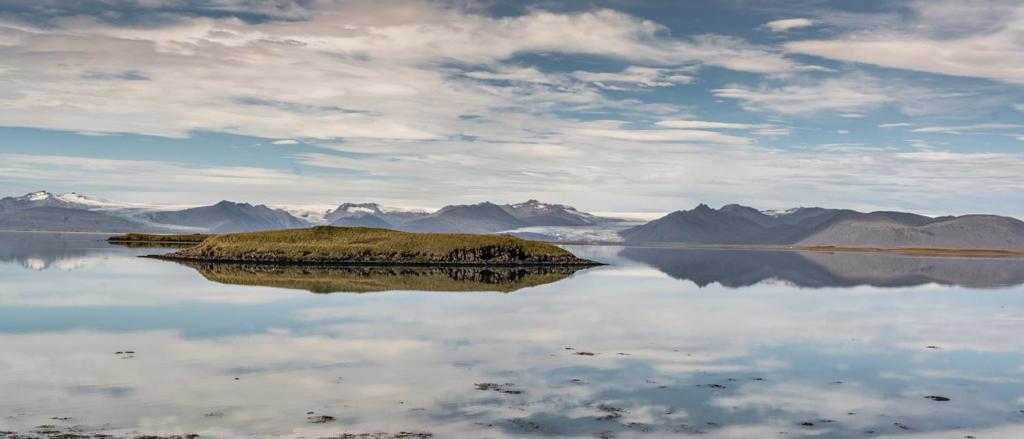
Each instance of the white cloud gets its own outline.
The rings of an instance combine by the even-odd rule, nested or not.
[[[786,114],[819,114],[823,112],[847,112],[872,109],[895,102],[898,96],[886,92],[883,85],[872,79],[864,77],[839,77],[826,79],[817,82],[783,85],[775,87],[764,86],[756,88],[735,84],[728,87],[712,90],[715,96],[739,100],[744,108],[753,111],[768,111]]]
[[[710,143],[744,145],[750,142],[750,138],[728,135],[712,131],[696,130],[670,129],[648,130],[606,129],[598,129],[586,128],[572,130],[573,133],[595,137],[602,137],[619,140],[625,140],[647,142],[681,142]]]
[[[845,135],[846,134],[850,134],[850,132],[849,130],[841,129],[836,131],[838,132],[836,133]]]
[[[978,124],[953,126],[935,126],[923,127],[911,130],[912,132],[923,133],[959,134],[968,131],[1002,130],[1024,128],[1024,125],[1016,124],[992,123],[982,123]]]
[[[757,129],[751,132],[757,136],[771,137],[782,137],[791,135],[791,128],[776,127],[778,128],[767,128]]]
[[[573,72],[572,76],[580,80],[594,83],[600,87],[605,88],[613,87],[617,84],[631,84],[646,87],[669,87],[679,84],[687,84],[693,81],[693,76],[683,74],[693,69],[667,69],[632,66],[620,72],[597,72],[579,71]]]
[[[750,124],[722,122],[694,120],[664,120],[656,123],[657,125],[669,128],[696,129],[724,129],[745,130],[768,127],[771,125],[759,124]]]
[[[931,144],[924,140],[920,139],[910,139],[905,141],[912,147],[919,149],[927,150],[931,150],[936,148]]]
[[[1024,83],[1024,4],[1017,2],[964,2],[956,0],[939,1],[917,1],[909,3],[914,13],[908,14],[909,19],[878,29],[872,24],[855,23],[858,27],[835,39],[799,41],[787,43],[784,47],[790,52],[811,55],[843,61],[872,64],[886,67],[968,77],[986,78],[1016,84]]]
[[[840,114],[837,116],[844,118],[864,118],[865,116],[864,114],[860,113],[842,113],[844,114]]]
[[[291,139],[283,139],[281,140],[273,141],[272,144],[277,145],[295,145],[299,143],[297,140]]]
[[[667,128],[687,129],[722,130],[746,130],[757,136],[768,137],[778,137],[790,135],[791,131],[788,127],[782,127],[770,124],[753,124],[711,121],[693,120],[663,120],[656,123],[656,125]]]
[[[889,128],[902,127],[913,126],[913,124],[911,123],[902,122],[898,123],[889,123],[879,124],[878,127],[881,128]]]
[[[476,79],[487,80],[514,81],[547,84],[554,84],[560,82],[556,77],[544,73],[533,67],[503,66],[493,71],[474,71],[466,72],[465,76]]]
[[[769,22],[764,24],[763,26],[773,32],[784,32],[793,29],[811,26],[815,24],[813,20],[805,18],[794,18],[790,19],[782,19]]]
[[[975,115],[983,108],[990,108],[999,97],[984,96],[982,90],[967,88],[949,90],[893,77],[882,77],[859,71],[851,71],[839,75],[822,77],[808,76],[797,76],[779,80],[768,80],[757,86],[733,84],[710,91],[717,97],[736,99],[744,109],[751,111],[818,117],[829,115],[848,117],[856,114],[863,115],[870,111],[891,108],[909,116],[940,115],[946,117]]]

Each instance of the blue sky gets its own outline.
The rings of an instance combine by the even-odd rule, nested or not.
[[[765,2],[573,1],[509,2],[182,0],[0,1],[0,184],[6,196],[37,190],[69,191],[133,202],[200,204],[226,199],[284,205],[377,201],[390,205],[425,207],[484,201],[509,202],[535,198],[595,211],[662,212],[706,204],[740,203],[768,209],[803,205],[904,210],[935,214],[982,212],[1024,216],[1024,4],[1018,1]]]

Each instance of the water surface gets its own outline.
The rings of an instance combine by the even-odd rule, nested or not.
[[[324,437],[350,433],[430,432],[436,437],[801,437],[824,438],[869,437],[1024,438],[1024,262],[1018,259],[924,258],[910,256],[601,247],[568,247],[579,255],[612,265],[492,289],[477,275],[426,274],[428,283],[400,273],[287,273],[188,266],[135,256],[168,250],[109,247],[99,235],[0,233],[0,431],[76,431],[114,435],[196,433],[206,437]],[[375,294],[350,294],[333,282],[325,291],[301,282],[368,275],[377,286]],[[445,285],[454,278],[470,281],[435,291],[402,291],[422,285]]]

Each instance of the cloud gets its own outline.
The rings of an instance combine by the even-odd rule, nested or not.
[[[911,123],[901,122],[899,123],[889,123],[879,124],[878,127],[881,128],[888,128],[903,127],[911,126],[915,125]]]
[[[468,71],[464,75],[471,78],[483,80],[508,81],[513,81],[546,84],[554,84],[560,82],[555,76],[546,74],[534,67],[503,66],[491,71]]]
[[[807,27],[811,26],[815,24],[813,20],[805,18],[793,18],[791,19],[782,19],[769,22],[764,24],[763,26],[773,32],[784,32],[793,29]]]
[[[1024,125],[1018,124],[988,123],[981,123],[979,124],[952,126],[932,126],[913,129],[912,132],[925,133],[961,134],[966,131],[1004,130],[1024,128]]]
[[[924,140],[920,139],[910,139],[905,141],[912,147],[919,149],[928,150],[932,150],[936,148],[933,145]]]
[[[781,80],[769,79],[756,86],[736,83],[710,90],[716,97],[738,100],[742,108],[751,111],[810,117],[835,116],[848,118],[856,113],[862,115],[874,110],[891,109],[910,116],[940,115],[944,117],[957,116],[969,117],[1000,102],[1006,96],[990,95],[987,89],[970,87],[948,88],[941,85],[911,81],[897,76],[881,76],[860,71],[848,71],[838,75],[822,77],[807,75],[798,75]]]
[[[679,84],[688,84],[694,80],[693,76],[685,74],[693,69],[666,69],[632,66],[620,72],[599,72],[577,71],[572,73],[573,77],[580,80],[593,83],[603,88],[609,88],[624,85],[635,85],[643,87],[669,87]]]
[[[804,114],[818,114],[824,112],[837,112],[846,113],[854,111],[864,111],[895,103],[898,95],[885,91],[886,86],[871,78],[860,76],[848,77],[830,78],[814,82],[773,86],[752,87],[736,84],[723,88],[713,89],[712,93],[718,97],[739,100],[744,108],[751,111],[767,111],[793,115]]]
[[[685,142],[729,144],[740,145],[750,143],[750,138],[728,135],[712,131],[696,130],[670,129],[648,130],[604,129],[576,129],[571,132],[586,136],[610,138],[610,139],[649,142]]]
[[[709,121],[695,120],[663,120],[655,123],[658,126],[667,128],[690,129],[731,130],[744,130],[749,131],[755,135],[765,137],[776,137],[787,136],[791,134],[791,129],[770,124],[753,124]]]
[[[413,1],[383,6],[364,2],[312,3],[282,13],[290,19],[245,21],[232,17],[198,16],[160,8],[154,25],[113,24],[74,8],[65,11],[76,18],[52,19],[43,26],[8,17],[0,23],[0,43],[4,48],[5,69],[0,77],[0,109],[6,116],[3,125],[79,131],[118,132],[185,138],[195,131],[213,131],[272,138],[437,140],[463,133],[463,114],[491,114],[513,108],[549,115],[574,111],[607,111],[621,105],[637,106],[605,96],[602,91],[630,87],[664,87],[693,81],[691,73],[704,66],[773,74],[796,71],[801,65],[783,56],[777,49],[718,34],[673,38],[663,25],[606,8],[563,14],[536,9],[522,15],[495,17],[478,14],[471,9]],[[622,71],[555,74],[514,59],[527,54],[559,54],[602,57],[626,64]]]
[[[789,136],[792,132],[791,128],[778,127],[774,128],[763,128],[754,130],[752,133],[759,136],[770,137],[778,137]]]
[[[291,139],[285,139],[281,140],[273,141],[272,144],[277,145],[295,145],[299,143],[297,140]]]
[[[856,27],[849,32],[833,39],[797,41],[787,43],[783,46],[789,52],[816,56],[843,61],[870,64],[886,67],[958,76],[984,78],[1015,84],[1024,84],[1024,5],[1019,2],[966,2],[946,0],[942,1],[916,1],[909,4],[912,13],[906,14],[908,18],[880,29],[863,23],[853,23]]]
[[[698,129],[723,129],[746,130],[769,127],[771,125],[761,124],[748,124],[710,121],[692,120],[664,120],[656,123],[657,125],[669,128]]]

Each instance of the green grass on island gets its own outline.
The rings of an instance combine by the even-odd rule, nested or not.
[[[199,243],[210,237],[216,235],[204,234],[160,234],[138,233],[128,233],[121,235],[115,235],[108,238],[107,241],[113,243],[171,243],[180,244]]]
[[[579,258],[567,251],[552,244],[526,240],[507,235],[490,235],[431,233],[413,233],[371,228],[346,228],[319,226],[311,228],[228,234],[208,237],[197,245],[158,257],[178,260],[326,265],[336,264],[489,265],[599,265],[594,262]]]

